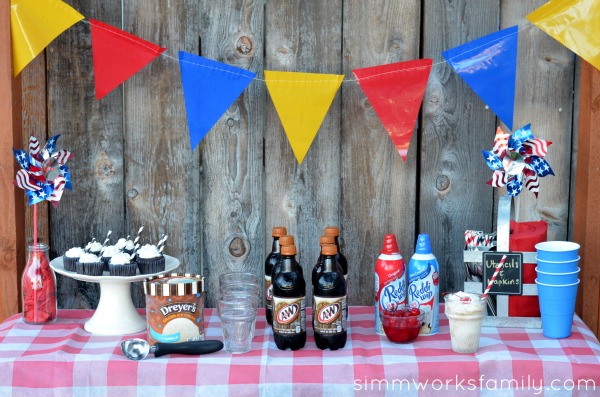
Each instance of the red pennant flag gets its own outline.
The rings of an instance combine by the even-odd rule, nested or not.
[[[149,63],[167,49],[144,40],[122,30],[90,18],[92,38],[93,63],[94,67],[96,94],[97,101],[103,97]]]
[[[402,158],[405,162],[418,113],[425,91],[432,63],[432,59],[420,59],[353,70],[359,84],[365,93],[371,104]]]

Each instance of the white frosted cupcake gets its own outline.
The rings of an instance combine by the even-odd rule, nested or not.
[[[150,274],[159,272],[164,271],[165,267],[165,259],[159,249],[154,245],[146,244],[137,251],[136,261],[138,265],[141,274]]]
[[[88,243],[85,248],[85,252],[91,253],[97,256],[101,255],[102,246],[103,248],[102,244],[97,241],[93,241],[93,242]]]
[[[105,265],[105,270],[109,270],[108,267],[109,262],[112,257],[122,252],[116,245],[113,245],[105,247],[101,257],[102,260]]]
[[[77,273],[86,275],[97,276],[102,276],[104,269],[104,264],[101,259],[101,258],[96,255],[89,253],[85,253],[80,256],[79,260],[76,265],[76,269]]]
[[[75,272],[76,270],[76,264],[79,259],[81,255],[85,253],[84,249],[80,247],[74,247],[67,250],[63,256],[63,264],[65,270]]]
[[[134,251],[135,247],[135,245],[134,241],[130,240],[127,240],[123,251],[131,255]]]
[[[131,262],[129,254],[122,252],[115,255],[110,259],[109,265],[109,271],[111,276],[122,276],[127,277],[136,275],[137,266],[136,262]]]
[[[124,251],[127,243],[127,239],[123,238],[120,238],[115,245],[119,250]]]

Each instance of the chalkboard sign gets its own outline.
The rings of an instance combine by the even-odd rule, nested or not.
[[[488,294],[501,295],[522,295],[522,276],[523,266],[522,268],[523,257],[523,253],[499,252],[483,252],[483,275],[482,292],[485,290],[495,271],[496,266],[499,264],[504,255],[508,256]]]

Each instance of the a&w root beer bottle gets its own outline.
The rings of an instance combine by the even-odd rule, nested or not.
[[[280,243],[279,241],[281,236],[286,235],[287,232],[285,227],[273,227],[272,232],[273,241],[271,253],[267,257],[265,261],[264,270],[265,301],[265,308],[266,320],[270,326],[272,323],[272,280],[271,282],[273,268],[280,259]]]
[[[286,245],[281,247],[281,268],[279,272],[273,275],[272,281],[273,295],[272,299],[273,319],[273,328],[274,340],[278,348],[282,350],[289,348],[292,350],[297,350],[305,346],[306,338],[306,322],[305,301],[306,287],[301,267],[295,259],[296,251],[295,245]]]
[[[322,269],[318,274],[314,282],[313,287],[314,294],[313,299],[313,326],[315,342],[320,349],[327,349],[336,350],[344,347],[347,339],[346,322],[347,301],[346,292],[346,284],[341,267],[335,258],[337,253],[337,247],[333,244],[324,244],[322,247]]]

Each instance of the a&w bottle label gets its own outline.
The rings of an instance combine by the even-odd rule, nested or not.
[[[285,335],[297,334],[306,330],[306,322],[305,297],[297,298],[281,298],[274,296],[272,297],[273,315],[273,332]]]
[[[272,310],[272,296],[273,298],[272,289],[273,289],[271,276],[266,276],[265,274],[265,290],[266,308]]]
[[[347,300],[346,296],[340,297],[325,297],[313,296],[313,324],[314,332],[326,335],[333,335],[346,331],[346,326]]]

